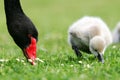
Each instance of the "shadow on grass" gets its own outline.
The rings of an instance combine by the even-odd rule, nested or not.
[[[60,60],[61,62],[68,63],[72,63],[79,64],[79,61],[82,61],[84,63],[91,63],[96,62],[96,59],[98,62],[97,58],[92,55],[86,54],[88,55],[84,55],[80,57],[68,56],[64,59],[59,59],[56,61]]]

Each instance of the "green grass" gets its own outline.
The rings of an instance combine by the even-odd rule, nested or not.
[[[37,57],[44,61],[43,63],[38,61],[36,66],[33,66],[26,62],[21,50],[17,47],[8,33],[5,20],[4,8],[3,1],[5,0],[0,0],[0,59],[6,59],[9,61],[7,62],[0,62],[0,79],[3,80],[120,80],[120,44],[116,44],[109,46],[105,52],[104,59],[105,59],[105,63],[103,64],[99,63],[94,57],[93,55],[83,54],[83,57],[80,59],[78,59],[67,42],[67,32],[68,28],[73,22],[82,17],[86,15],[91,16],[98,16],[102,18],[108,25],[111,30],[113,29],[116,24],[120,19],[120,8],[119,10],[120,4],[119,6],[120,1],[116,0],[21,0],[22,6],[24,10],[25,13],[29,16],[36,26],[39,32],[39,40],[37,46]],[[18,58],[25,61],[24,63],[20,61],[17,61]]]

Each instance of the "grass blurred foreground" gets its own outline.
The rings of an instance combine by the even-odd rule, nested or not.
[[[21,0],[22,7],[27,16],[29,16],[33,22],[36,26],[39,32],[39,40],[37,46],[37,57],[39,58],[36,66],[33,66],[28,63],[23,55],[23,54],[19,47],[14,43],[12,39],[8,33],[6,23],[4,9],[3,0],[0,0],[0,80],[120,80],[120,44],[114,44],[108,47],[106,51],[104,56],[105,62],[104,64],[99,63],[94,57],[93,55],[83,54],[83,57],[81,59],[77,59],[76,55],[74,53],[71,48],[68,44],[67,39],[67,32],[70,25],[75,21],[82,17],[87,15],[90,16],[98,16],[102,18],[107,24],[111,30],[112,31],[117,23],[120,19],[120,8],[119,10],[120,4],[119,6],[120,1],[116,0]]]

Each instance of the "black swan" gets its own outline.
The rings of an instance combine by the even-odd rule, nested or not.
[[[32,60],[31,63],[32,64],[34,65],[34,63],[36,56],[36,45],[38,38],[38,32],[34,25],[28,17],[26,16],[21,7],[20,0],[4,0],[4,5],[6,17],[6,22],[9,34],[11,35],[14,41],[22,50],[24,54],[24,56],[28,59],[26,60],[30,59]]]

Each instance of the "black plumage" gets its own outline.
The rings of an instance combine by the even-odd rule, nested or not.
[[[22,9],[20,4],[20,0],[4,0],[5,9],[6,17],[7,27],[10,34],[14,40],[17,45],[23,50],[25,48],[29,45],[31,40],[30,37],[31,36],[35,38],[37,41],[38,35],[38,33],[34,25],[31,21],[24,13]]]

